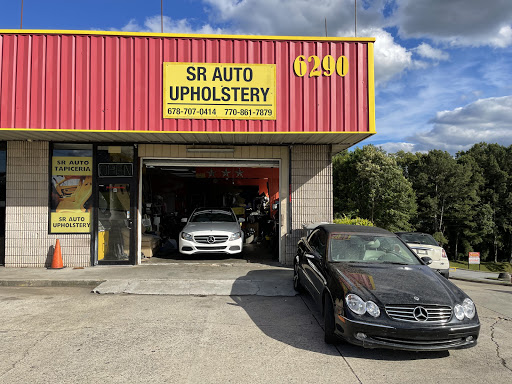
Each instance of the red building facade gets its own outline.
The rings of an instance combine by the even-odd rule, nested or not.
[[[16,255],[9,242],[14,230],[25,231],[16,222],[24,210],[14,183],[27,167],[17,156],[21,150],[36,163],[51,164],[55,143],[91,144],[94,158],[100,147],[134,146],[133,174],[125,175],[133,178],[134,195],[132,217],[138,218],[132,236],[131,263],[138,263],[141,259],[140,226],[145,214],[139,186],[144,182],[145,160],[161,160],[210,159],[212,166],[219,166],[219,158],[245,163],[246,168],[279,166],[281,211],[280,262],[290,263],[288,255],[305,222],[333,220],[327,210],[318,217],[294,206],[294,192],[298,200],[310,198],[302,192],[310,181],[329,173],[331,155],[356,143],[375,133],[373,66],[373,38],[331,38],[154,34],[109,32],[0,30],[0,141],[6,143],[7,155],[5,217],[6,224],[4,262],[5,266],[43,265],[44,248],[56,238],[43,228],[41,236],[49,242],[40,249],[41,256]],[[98,262],[98,226],[93,224],[89,235],[67,235],[72,245],[77,241],[90,251],[76,256],[68,265],[89,265]],[[293,169],[305,169],[310,150],[323,159],[305,175],[295,175]],[[96,195],[100,181],[95,158],[91,196]],[[323,198],[332,200],[332,178],[321,182],[325,187]],[[90,207],[93,221],[97,220],[97,198],[91,198]],[[42,219],[46,206],[36,203]],[[50,180],[50,170],[39,170]],[[181,105],[175,106],[179,90]],[[197,167],[209,167],[202,161]],[[203,152],[188,151],[193,147]]]

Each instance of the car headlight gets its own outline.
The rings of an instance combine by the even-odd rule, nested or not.
[[[371,316],[376,317],[380,316],[380,310],[378,306],[372,301],[367,301],[366,304],[366,312],[371,315]]]
[[[358,295],[352,294],[348,294],[345,299],[348,307],[351,311],[357,314],[362,315],[367,312],[374,317],[378,317],[380,314],[380,310],[374,302],[370,301],[364,302]]]
[[[181,233],[181,238],[188,241],[192,241],[193,239],[192,235],[188,233],[184,232]]]
[[[462,305],[458,304],[456,304],[454,308],[454,312],[455,316],[458,320],[463,320],[464,318],[464,309]]]
[[[241,237],[241,233],[239,232],[235,232],[237,233],[233,233],[230,237],[229,240],[231,241],[239,239]]]
[[[345,299],[348,307],[350,310],[357,314],[362,315],[366,312],[366,303],[358,296],[354,294],[348,294]]]
[[[464,315],[469,319],[472,319],[475,315],[476,311],[475,306],[472,300],[468,298],[466,298],[463,302],[462,306],[463,308]]]

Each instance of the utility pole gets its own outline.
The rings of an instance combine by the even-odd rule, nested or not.
[[[354,9],[355,19],[355,37],[357,37],[357,0],[354,0],[354,5],[355,5]]]
[[[20,25],[20,29],[22,29],[23,17],[23,0],[21,0],[21,18]]]

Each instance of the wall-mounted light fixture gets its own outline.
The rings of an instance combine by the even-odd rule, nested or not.
[[[187,148],[187,152],[204,153],[232,153],[234,152],[234,148]]]

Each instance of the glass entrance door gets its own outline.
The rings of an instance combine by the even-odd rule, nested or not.
[[[133,262],[133,230],[132,232],[133,221],[132,202],[129,183],[123,183],[100,181],[98,188],[98,212],[97,216],[98,240],[98,263],[122,263]]]

